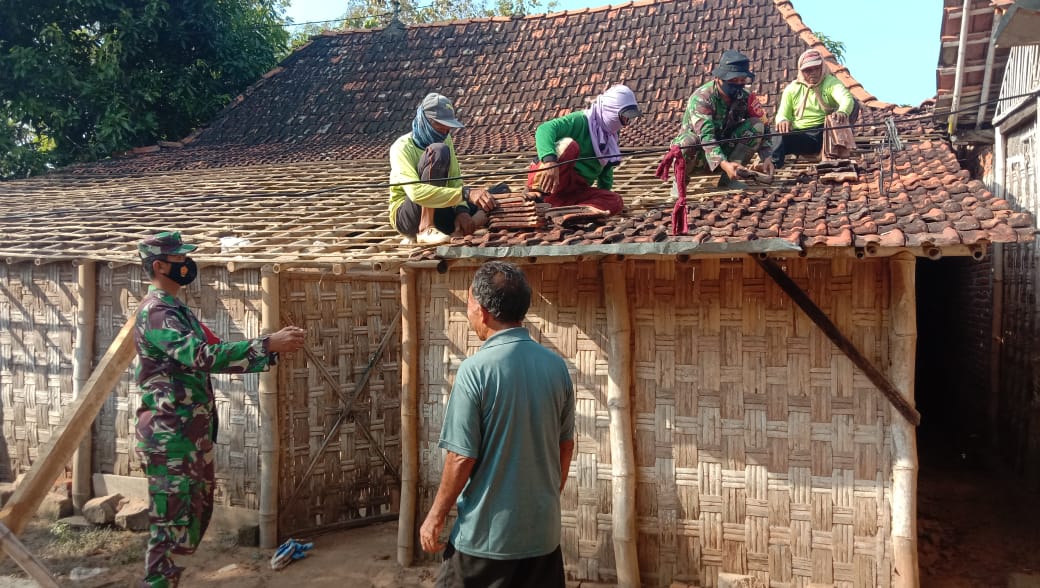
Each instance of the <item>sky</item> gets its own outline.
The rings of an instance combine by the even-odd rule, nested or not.
[[[845,65],[866,90],[882,101],[915,106],[936,94],[935,74],[938,61],[943,0],[792,0],[792,4],[809,28],[845,44]],[[286,14],[298,23],[334,19],[345,11],[337,10],[335,0],[292,0]],[[568,10],[622,3],[593,0],[559,0],[555,10]]]

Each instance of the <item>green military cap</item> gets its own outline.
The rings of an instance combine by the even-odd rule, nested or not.
[[[143,258],[164,255],[181,255],[186,254],[195,250],[198,246],[183,243],[179,232],[169,231],[164,231],[142,241],[138,245],[139,254]]]

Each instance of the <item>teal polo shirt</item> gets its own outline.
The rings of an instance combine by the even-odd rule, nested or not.
[[[544,556],[560,546],[561,528],[560,501],[560,442],[573,439],[575,400],[572,382],[565,363],[558,355],[532,340],[525,328],[517,327],[495,333],[485,341],[480,350],[461,364],[447,405],[439,447],[476,461],[470,477],[457,500],[458,517],[451,533],[451,541],[457,550],[471,556],[503,560]]]

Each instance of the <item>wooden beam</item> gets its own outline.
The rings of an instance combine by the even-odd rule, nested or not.
[[[626,284],[624,263],[610,262],[602,265],[609,348],[607,403],[609,418],[609,435],[612,470],[612,530],[618,587],[635,588],[640,585],[635,508],[636,498],[636,471],[634,453],[634,437],[631,396],[633,366],[631,317]]]
[[[63,471],[84,437],[90,430],[94,420],[117,381],[124,376],[126,370],[135,356],[134,331],[136,316],[131,316],[119,332],[84,387],[81,396],[72,402],[59,425],[53,432],[53,441],[41,448],[39,456],[0,513],[0,522],[16,535],[20,534],[37,510],[56,479]]]
[[[17,538],[7,527],[0,523],[0,544],[5,552],[21,567],[24,572],[34,580],[43,588],[59,588],[59,585],[42,562],[35,557]]]
[[[903,396],[881,371],[870,362],[815,303],[773,260],[756,255],[752,257],[763,269],[792,299],[824,333],[867,377],[874,384],[905,419],[915,426],[920,424],[920,414]]]
[[[402,348],[401,365],[401,447],[402,451],[401,474],[401,487],[397,547],[397,562],[403,566],[411,566],[414,558],[418,504],[419,470],[418,419],[418,369],[419,347],[418,299],[416,289],[416,268],[406,266],[400,269],[401,283]]]

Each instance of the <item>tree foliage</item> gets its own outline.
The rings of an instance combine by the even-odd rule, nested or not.
[[[532,0],[347,0],[345,12],[335,21],[331,21],[324,27],[319,24],[309,24],[293,33],[293,47],[303,44],[311,36],[337,24],[342,28],[374,28],[386,26],[396,14],[403,24],[419,24],[458,19],[500,16],[519,16],[552,10],[558,5],[555,0],[541,2]]]
[[[831,38],[823,33],[818,32],[814,32],[814,34],[820,41],[835,57],[838,63],[845,64],[845,50],[846,48],[844,43]]]
[[[282,24],[286,0],[8,0],[0,5],[0,145],[7,153],[0,161],[0,178],[23,177],[50,166],[92,160],[129,147],[182,138],[221,109],[234,96],[276,64],[286,49],[289,35]]]

